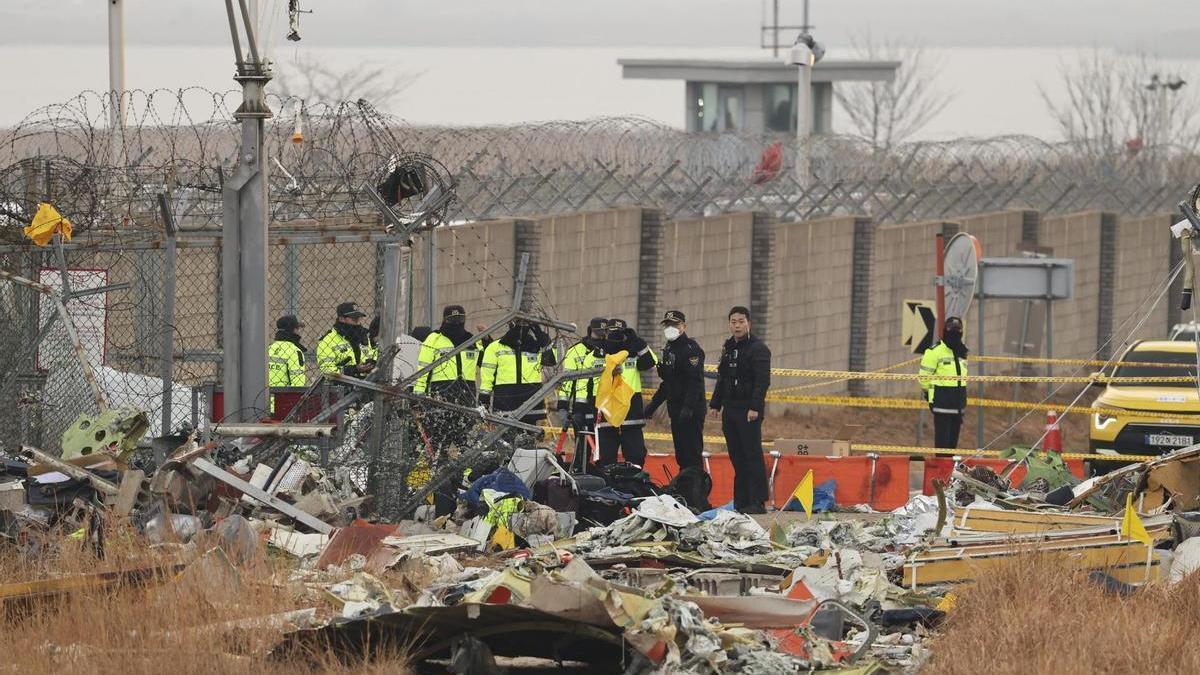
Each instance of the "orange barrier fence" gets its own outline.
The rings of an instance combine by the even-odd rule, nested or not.
[[[767,455],[764,459],[774,506],[782,508],[809,469],[813,470],[815,486],[830,479],[836,480],[835,499],[839,506],[870,504],[875,510],[884,511],[894,509],[907,502],[909,495],[909,458],[905,456],[851,457],[790,456],[774,457]],[[713,486],[709,500],[712,505],[720,506],[733,500],[734,471],[727,455],[712,455],[706,459],[707,469],[712,478]],[[644,467],[656,483],[665,484],[679,471],[673,455],[649,454]]]

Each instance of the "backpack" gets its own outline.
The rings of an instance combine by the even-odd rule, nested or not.
[[[710,510],[712,508],[708,500],[712,487],[712,477],[699,466],[688,466],[680,471],[666,488],[666,493],[675,497],[697,513]]]
[[[648,474],[641,467],[627,462],[620,462],[601,467],[596,470],[608,486],[620,492],[629,494],[636,498],[655,496],[663,492],[661,488],[654,483]]]

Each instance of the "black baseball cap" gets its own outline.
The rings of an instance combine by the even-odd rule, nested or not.
[[[464,307],[460,305],[448,305],[443,308],[442,315],[443,319],[459,316],[465,317],[466,313]]]
[[[280,317],[276,322],[276,329],[293,331],[306,326],[303,322],[299,320],[297,316],[288,314]]]
[[[686,318],[683,312],[678,310],[670,310],[665,313],[660,324],[682,323],[686,323]]]
[[[343,302],[337,306],[337,316],[340,318],[344,317],[353,318],[363,318],[367,316],[367,314],[359,309],[355,302]]]
[[[601,317],[593,317],[588,324],[588,329],[589,331],[606,329],[608,325],[608,319]]]

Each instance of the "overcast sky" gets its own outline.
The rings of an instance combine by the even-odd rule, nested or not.
[[[303,8],[315,11],[302,18],[302,35],[311,46],[355,45],[508,46],[753,46],[757,41],[763,0],[301,0]],[[1195,0],[812,0],[812,22],[828,45],[845,44],[849,36],[866,30],[931,46],[1114,46],[1122,49],[1151,51],[1163,56],[1200,57],[1200,3]],[[107,0],[0,0],[0,25],[6,26],[1,44],[28,43],[104,42],[106,33]],[[222,0],[126,0],[127,41],[131,44],[223,44],[229,39]],[[785,21],[799,23],[801,0],[781,0]],[[265,8],[274,4],[282,15],[287,0],[260,0]]]

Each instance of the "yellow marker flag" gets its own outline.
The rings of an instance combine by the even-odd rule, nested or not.
[[[606,356],[604,370],[599,379],[598,390],[595,397],[597,409],[603,414],[605,421],[614,426],[620,426],[627,417],[634,392],[618,371],[628,356],[628,351],[622,351]]]
[[[30,225],[24,228],[23,232],[28,237],[38,246],[44,246],[50,242],[55,234],[61,232],[66,241],[70,241],[72,236],[72,227],[70,221],[64,217],[51,205],[47,203],[41,203]]]
[[[491,539],[491,544],[492,550],[510,550],[516,547],[515,535],[511,530],[501,523],[497,527]]]
[[[1131,491],[1127,496],[1125,512],[1123,517],[1120,531],[1121,535],[1143,543],[1148,546],[1152,546],[1153,542],[1133,507],[1133,496]]]
[[[791,497],[799,500],[808,518],[811,519],[813,511],[814,492],[813,485],[813,471],[809,469],[802,480],[793,491]]]

